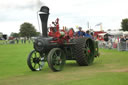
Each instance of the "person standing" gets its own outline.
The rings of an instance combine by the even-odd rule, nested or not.
[[[16,39],[16,43],[18,44],[19,43],[19,39],[17,37]]]
[[[122,51],[125,51],[126,49],[126,40],[122,34],[120,37],[120,46]]]
[[[84,35],[85,37],[92,38],[92,35],[91,37],[90,33],[88,29]]]
[[[128,35],[126,35],[125,38],[127,46],[128,48]]]
[[[23,38],[21,38],[21,42],[23,45]]]
[[[31,38],[30,39],[29,37],[28,42],[31,43]]]
[[[24,44],[26,44],[26,38],[24,38]]]
[[[120,42],[126,42],[126,40],[122,34],[120,37]]]
[[[76,36],[81,37],[82,37],[86,34],[85,33],[82,29],[82,27],[77,28],[80,30],[77,32],[76,31]]]

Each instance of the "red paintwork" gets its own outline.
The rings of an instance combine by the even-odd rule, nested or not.
[[[47,34],[51,37],[53,37],[57,39],[54,41],[50,41],[53,43],[57,43],[61,44],[65,43],[69,43],[69,40],[72,39],[74,34],[73,29],[71,29],[68,31],[66,31],[66,28],[63,28],[61,31],[59,28],[59,18],[57,18],[55,22],[52,22],[53,25],[54,23],[54,27],[51,26],[50,28],[50,32]]]
[[[98,36],[96,35],[103,33],[107,33],[103,31],[95,31],[94,34],[94,36]]]
[[[89,53],[92,51],[88,50],[88,54]]]
[[[98,40],[103,41],[104,41],[104,40],[103,36],[98,35],[97,38]]]
[[[9,37],[9,40],[14,40],[16,38],[12,37]]]
[[[95,31],[94,34],[94,38],[95,36],[98,40],[103,41],[104,40],[103,36],[101,36],[98,34],[107,33],[103,31]]]

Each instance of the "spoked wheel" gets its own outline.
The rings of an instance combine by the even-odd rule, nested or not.
[[[44,60],[44,56],[40,56],[40,53],[35,51],[34,49],[33,52],[32,50],[28,57],[27,62],[29,68],[33,71],[40,71],[44,65],[45,61]]]
[[[59,48],[53,48],[49,53],[47,57],[48,57],[48,64],[52,71],[56,72],[57,71],[61,71],[63,69],[65,62],[65,56],[63,50],[62,50]]]

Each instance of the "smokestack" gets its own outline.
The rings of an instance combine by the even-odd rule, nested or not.
[[[43,37],[47,37],[48,36],[47,32],[48,32],[47,24],[49,13],[49,8],[46,6],[42,6],[40,10],[39,16],[40,16],[42,27],[42,35]]]

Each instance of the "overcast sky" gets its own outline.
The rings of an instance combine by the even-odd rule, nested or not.
[[[37,12],[40,8],[40,7],[44,5],[49,7],[50,9],[50,13],[49,18],[48,25],[58,17],[60,20],[60,27],[65,26],[70,27],[68,28],[73,27],[75,28],[76,25],[83,27],[84,30],[87,30],[87,22],[91,23],[90,24],[90,27],[95,30],[100,30],[99,26],[95,26],[96,24],[101,23],[103,24],[103,30],[112,29],[117,29],[121,28],[121,24],[122,19],[127,18],[128,18],[128,8],[127,6],[128,0],[0,0],[0,32],[2,32],[5,34],[9,34],[12,32],[19,32],[20,26],[23,22],[29,22],[33,24],[36,28],[38,32],[39,30],[38,22],[37,19]]]

